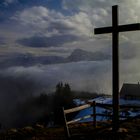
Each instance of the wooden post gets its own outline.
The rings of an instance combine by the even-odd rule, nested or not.
[[[64,130],[67,138],[70,138],[70,134],[69,129],[67,123],[66,116],[64,111],[64,107],[62,107],[63,118],[64,122]]]
[[[96,127],[96,103],[97,102],[93,101],[93,123],[95,129]]]
[[[113,99],[113,131],[117,131],[119,128],[119,49],[118,45],[119,41],[118,34],[118,5],[117,7],[116,5],[112,7],[112,20],[113,28],[112,39],[113,37],[112,42],[113,45],[112,50],[112,75],[113,73],[112,81],[113,89],[112,87]]]

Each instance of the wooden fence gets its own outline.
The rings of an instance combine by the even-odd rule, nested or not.
[[[94,101],[95,102],[90,102],[84,105],[69,109],[66,109],[66,110],[63,108],[62,107],[63,113],[65,128],[65,130],[67,138],[70,138],[71,137],[69,129],[69,126],[67,125],[72,124],[78,122],[82,120],[87,119],[92,117],[93,119],[93,127],[95,127],[96,129],[97,124],[97,120],[96,122],[97,118],[96,117],[98,116],[107,117],[111,119],[112,117],[112,104],[109,104],[97,103]],[[79,118],[68,121],[67,122],[67,117],[66,119],[67,114],[68,114],[80,111],[85,109],[89,108],[92,107],[93,109],[92,114],[88,114],[85,116],[83,116]],[[119,107],[120,112],[124,112],[131,109],[140,109],[140,105],[120,105]],[[96,107],[100,107],[106,109],[106,110],[110,110],[110,113],[97,113],[96,111]],[[120,115],[119,117],[126,120],[126,119],[130,119],[134,117],[130,117],[127,113],[124,115]]]

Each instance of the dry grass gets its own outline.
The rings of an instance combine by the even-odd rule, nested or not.
[[[113,133],[109,128],[103,129],[99,129],[102,127],[100,126],[95,130],[92,123],[85,123],[77,124],[70,126],[70,130],[72,135],[73,133],[73,137],[71,139],[84,139],[88,140],[92,139],[99,140],[140,140],[140,119],[137,119],[132,121],[126,122],[120,126],[123,128],[124,132]],[[46,128],[42,126],[37,126],[33,127],[29,126],[24,128],[18,129],[13,129],[6,131],[8,132],[2,133],[0,135],[0,140],[41,140],[64,140],[66,139],[63,127],[47,128]],[[104,126],[106,125],[104,122]]]

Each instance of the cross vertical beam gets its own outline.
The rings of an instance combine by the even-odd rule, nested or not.
[[[112,46],[113,44],[112,51],[112,76],[113,74],[112,79],[112,84],[113,100],[113,116],[112,120],[113,124],[113,130],[116,131],[119,129],[119,50],[118,43],[119,45],[118,26],[118,8],[116,5],[112,7],[112,24],[113,28],[112,37]]]

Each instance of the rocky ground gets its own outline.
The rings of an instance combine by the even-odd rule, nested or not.
[[[121,127],[120,132],[116,133],[116,134],[111,131],[111,128],[107,127],[109,128],[101,129],[100,123],[96,130],[94,128],[92,123],[83,123],[77,124],[70,126],[70,131],[72,136],[71,139],[75,139],[88,140],[92,139],[99,140],[140,140],[140,118],[138,119],[134,119],[125,123],[121,124]],[[29,126],[22,128],[17,129],[15,128],[10,129],[5,132],[1,133],[0,134],[0,140],[65,140],[66,138],[65,134],[64,129],[63,127],[58,127],[48,128],[44,127],[41,125],[38,124],[34,126]],[[106,126],[105,122],[104,125],[105,126]]]

